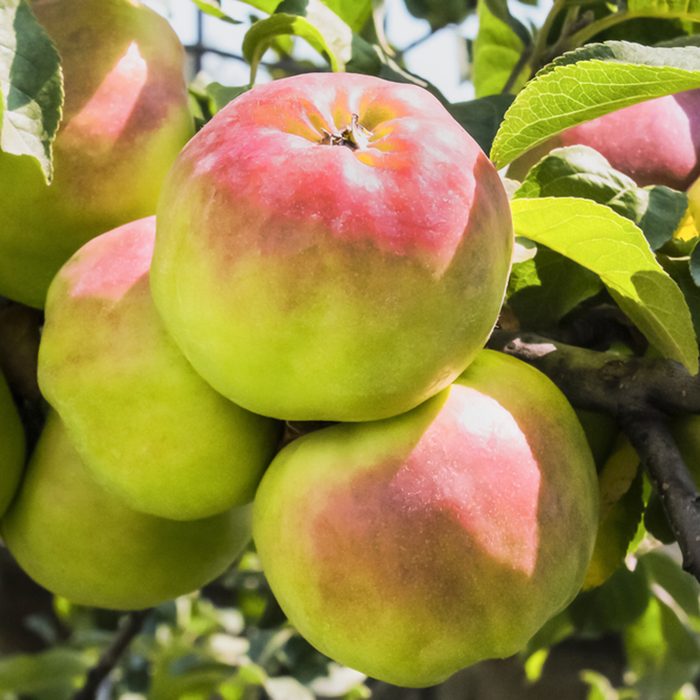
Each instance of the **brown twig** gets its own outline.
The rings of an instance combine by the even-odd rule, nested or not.
[[[132,641],[140,631],[146,618],[150,615],[151,609],[129,612],[122,618],[122,622],[110,645],[101,656],[96,664],[88,673],[83,687],[74,694],[73,700],[94,700],[101,685],[113,670]]]
[[[532,333],[509,333],[498,331],[492,335],[489,346],[526,361],[547,374],[559,387],[574,406],[607,413],[615,417],[637,451],[661,500],[683,556],[683,568],[700,581],[700,497],[682,456],[666,424],[667,416],[700,412],[700,375],[692,376],[678,363],[667,359],[622,358],[611,353],[599,352],[569,345]]]
[[[654,487],[660,498],[675,537],[683,554],[683,568],[700,581],[700,499],[694,482],[687,469],[680,451],[667,426],[664,415],[649,412],[644,414],[631,414],[621,416],[621,426],[644,463]]]

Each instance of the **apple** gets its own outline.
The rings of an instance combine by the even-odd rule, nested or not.
[[[526,154],[511,165],[509,176],[521,180],[525,177],[529,168],[555,147],[586,145],[600,152],[614,168],[628,175],[641,186],[664,185],[685,191],[700,174],[700,90],[692,90],[639,103],[604,115],[566,130]]]
[[[250,537],[250,506],[236,507],[210,518],[185,522],[164,519],[133,511],[117,497],[102,489],[82,462],[70,442],[57,415],[52,412],[29,464],[24,481],[15,500],[0,524],[2,535],[8,548],[23,569],[42,586],[78,604],[115,609],[136,609],[148,607],[199,588],[223,572],[244,548]]]
[[[374,422],[334,425],[303,436],[281,450],[263,478],[254,502],[253,537],[272,591],[290,620],[310,643],[335,660],[384,681],[410,687],[436,684],[461,668],[485,658],[508,656],[518,651],[549,618],[567,605],[581,586],[594,544],[598,519],[598,489],[594,463],[579,421],[563,395],[543,374],[523,362],[492,351],[483,351],[451,387],[404,415]]]
[[[153,299],[170,333],[193,366],[213,387],[238,404],[259,414],[293,420],[369,421],[405,412],[446,387],[462,372],[486,341],[502,304],[509,268],[513,234],[508,200],[499,176],[485,154],[430,93],[417,87],[353,73],[298,75],[253,88],[222,109],[186,146],[168,176],[159,205],[152,275]]]
[[[149,271],[155,235],[155,217],[149,217],[125,225],[87,242],[59,271],[48,292],[45,324],[39,351],[39,385],[46,399],[60,415],[77,450],[98,481],[137,510],[172,519],[193,519],[206,517],[251,500],[263,472],[274,455],[281,434],[278,422],[248,412],[222,397],[197,375],[163,328],[152,302],[149,286]]]
[[[64,77],[65,98],[62,123],[54,145],[55,178],[49,187],[33,158],[0,153],[0,188],[3,194],[0,210],[0,295],[42,308],[49,283],[58,269],[79,246],[96,235],[128,221],[154,213],[162,181],[174,159],[193,131],[184,76],[184,49],[166,19],[134,0],[33,0],[31,7],[60,52]]]
[[[5,379],[0,372],[0,518],[10,504],[19,484],[24,464],[25,450],[25,439],[24,430]]]

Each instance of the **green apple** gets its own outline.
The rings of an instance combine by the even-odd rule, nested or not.
[[[0,518],[9,505],[17,489],[21,477],[25,454],[25,437],[23,428],[8,387],[2,373],[0,373]]]
[[[39,351],[39,383],[44,396],[59,414],[77,450],[98,481],[137,510],[172,519],[198,519],[250,501],[263,472],[274,455],[280,435],[279,424],[238,407],[213,390],[189,365],[165,330],[154,308],[149,287],[149,271],[155,235],[154,216],[130,223],[90,240],[61,268],[48,291],[46,320]]]
[[[199,588],[223,572],[238,555],[250,539],[250,506],[238,507],[210,518],[185,522],[163,519],[134,511],[97,483],[72,446],[56,413],[51,413],[27,470],[26,476],[17,496],[0,524],[0,530],[7,546],[22,568],[43,587],[78,604],[115,609],[136,609],[148,607]]]
[[[162,181],[175,158],[193,130],[184,75],[184,49],[167,20],[135,0],[34,0],[30,6],[61,54],[65,96],[61,126],[54,145],[55,178],[49,187],[34,160],[28,157],[0,153],[0,189],[3,195],[0,210],[0,295],[42,308],[49,283],[60,266],[79,246],[96,235],[128,221],[154,213]]]
[[[428,686],[439,682],[461,668],[485,658],[507,656],[517,652],[550,617],[566,606],[580,588],[594,545],[598,517],[598,490],[594,463],[579,421],[563,395],[543,374],[518,360],[484,350],[453,385],[405,415],[375,422],[335,425],[304,436],[282,449],[264,476],[254,502],[254,538],[268,581],[283,610],[304,637],[326,655],[379,679],[402,686]]]
[[[370,420],[396,415],[414,407],[453,382],[483,346],[500,312],[509,270],[513,235],[508,199],[497,172],[477,144],[430,93],[414,85],[400,84],[365,75],[338,73],[295,76],[253,88],[222,109],[185,147],[168,177],[159,206],[152,276],[153,298],[169,332],[200,375],[225,396],[255,413],[291,420]]]

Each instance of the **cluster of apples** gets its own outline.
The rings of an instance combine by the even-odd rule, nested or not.
[[[181,149],[191,135],[180,45],[165,21],[132,0],[34,0],[32,7],[62,54],[66,89],[64,119],[55,147],[56,182],[46,187],[31,161],[0,153],[0,294],[47,310],[39,354],[39,383],[50,409],[44,430],[24,472],[22,428],[5,385],[0,385],[0,526],[4,542],[23,568],[43,586],[78,603],[120,609],[146,607],[198,588],[225,570],[253,537],[272,590],[291,621],[312,644],[333,658],[383,680],[406,686],[432,685],[478,659],[513,654],[579,591],[592,552],[598,519],[598,490],[591,452],[574,411],[551,381],[526,364],[483,348],[500,311],[510,266],[513,233],[507,194],[487,157],[433,96],[418,87],[352,74],[308,74],[257,87],[235,99]],[[309,422],[306,433],[281,448],[284,421]]]

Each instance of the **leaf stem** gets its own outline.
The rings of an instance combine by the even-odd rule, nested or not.
[[[531,54],[533,61],[533,73],[536,68],[536,64],[545,52],[548,45],[547,41],[552,29],[554,23],[558,15],[564,8],[566,4],[566,0],[555,0],[539,31],[533,48]]]
[[[524,47],[524,48],[518,60],[511,71],[501,91],[501,94],[509,94],[514,86],[519,77],[526,66],[532,55],[531,47]]]

